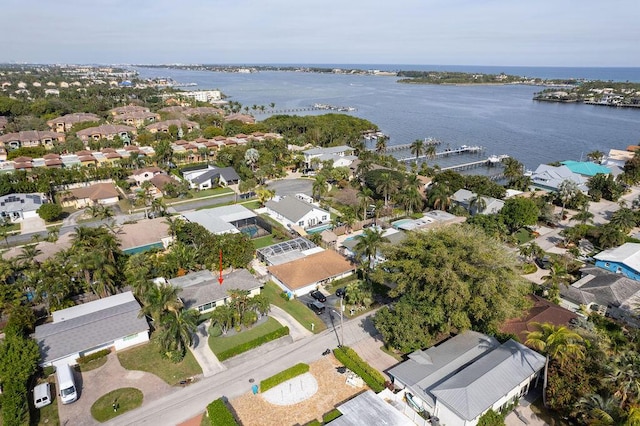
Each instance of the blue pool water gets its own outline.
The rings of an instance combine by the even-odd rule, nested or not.
[[[306,231],[309,235],[310,234],[320,233],[325,230],[329,230],[333,228],[333,225],[329,224],[325,224],[317,227],[306,229]]]
[[[162,243],[160,242],[156,242],[158,243],[154,243],[142,246],[132,248],[122,251],[126,254],[132,255],[135,254],[150,250],[156,248],[162,248],[164,247]]]
[[[399,229],[400,226],[404,224],[409,223],[413,221],[413,219],[400,219],[402,220],[395,221],[391,223],[392,227]]]

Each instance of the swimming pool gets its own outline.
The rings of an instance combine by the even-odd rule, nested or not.
[[[395,229],[400,229],[400,226],[410,223],[414,221],[413,219],[408,219],[402,219],[391,223],[392,227],[397,228]]]

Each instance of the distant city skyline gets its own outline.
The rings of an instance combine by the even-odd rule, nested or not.
[[[179,2],[164,0],[98,0],[91,2],[76,0],[4,0],[0,37],[4,42],[0,52],[0,62],[51,63],[147,64],[194,63],[219,64],[409,64],[588,67],[640,67],[640,28],[637,24],[640,8],[638,0],[607,2],[591,0],[567,0],[563,2],[544,0],[528,2],[508,0],[399,0],[394,2],[377,0],[327,0],[320,2],[281,0],[183,0]]]

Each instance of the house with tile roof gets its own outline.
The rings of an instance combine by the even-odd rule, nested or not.
[[[596,266],[612,272],[621,274],[633,280],[640,280],[640,243],[626,243],[621,246],[605,250],[594,256]]]
[[[175,119],[169,120],[159,121],[155,123],[150,124],[145,127],[149,132],[154,133],[160,132],[165,133],[169,133],[169,127],[173,125],[180,129],[181,128],[186,128],[188,133],[195,129],[199,129],[200,125],[196,122],[191,121],[182,119]]]
[[[517,337],[522,344],[527,340],[528,333],[536,331],[535,323],[549,323],[555,326],[569,326],[570,322],[579,316],[571,311],[548,300],[536,295],[531,294],[526,297],[534,304],[519,317],[506,320],[500,327],[500,331]]]
[[[34,147],[43,146],[47,148],[53,148],[55,142],[65,142],[65,136],[66,135],[50,131],[41,131],[33,130],[31,131],[25,131],[10,133],[0,136],[0,145],[8,150],[24,147]]]
[[[98,115],[91,113],[73,113],[71,114],[67,114],[47,121],[47,124],[53,132],[63,133],[71,130],[73,126],[78,123],[98,122],[102,119]]]
[[[581,308],[622,321],[635,327],[640,327],[640,315],[635,311],[635,307],[640,305],[640,281],[633,280],[622,274],[609,272],[598,267],[589,266],[581,269],[581,278],[577,281],[568,286],[560,286],[560,294],[563,305],[577,312]]]
[[[115,204],[118,202],[120,193],[119,192],[113,183],[100,183],[92,185],[69,190],[71,195],[61,202],[63,206],[72,206],[77,209],[81,209],[93,205],[106,205]]]
[[[181,289],[178,295],[186,309],[195,309],[202,313],[212,312],[216,307],[230,302],[229,290],[244,290],[249,292],[249,298],[259,294],[264,286],[250,273],[245,269],[239,269],[223,274],[223,284],[218,281],[219,275],[208,270],[204,270],[187,274],[181,277],[173,278],[168,280],[169,284]]]
[[[77,131],[76,135],[86,144],[91,140],[97,141],[104,138],[105,139],[112,140],[117,136],[124,139],[130,138],[130,134],[135,136],[136,132],[136,128],[131,126],[121,125],[106,124]]]
[[[113,117],[113,121],[136,127],[140,127],[148,123],[155,122],[160,120],[159,114],[146,111],[133,111],[116,115]]]
[[[297,197],[289,196],[283,197],[275,197],[265,203],[266,212],[275,220],[289,228],[298,227],[304,229],[328,222],[330,221],[330,213],[320,208]]]
[[[36,327],[34,337],[39,347],[41,356],[40,366],[44,367],[59,363],[76,364],[79,357],[93,353],[103,349],[113,348],[117,351],[149,341],[149,325],[144,317],[139,318],[140,305],[133,296],[131,291],[112,296],[53,312],[53,321]]]
[[[268,268],[269,275],[272,280],[287,293],[297,296],[302,296],[316,289],[320,286],[338,279],[352,275],[356,268],[353,264],[333,250],[324,250],[320,251],[316,251],[301,258],[288,262],[270,266]]]
[[[416,351],[409,355],[409,359],[387,371],[395,386],[402,389],[416,405],[426,411],[441,424],[449,426],[461,426],[476,425],[480,417],[489,410],[500,411],[527,394],[530,388],[536,385],[545,365],[545,357],[529,348],[513,340],[500,344],[495,338],[473,331],[466,331],[428,349]]]

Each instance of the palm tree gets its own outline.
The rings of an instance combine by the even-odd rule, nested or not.
[[[425,151],[425,155],[427,159],[433,159],[435,158],[437,153],[436,150],[436,146],[432,144],[430,144],[426,147]]]
[[[383,236],[384,232],[382,229],[374,227],[365,229],[363,233],[356,237],[357,242],[354,248],[359,263],[361,263],[363,257],[366,257],[367,261],[365,268],[365,272],[367,275],[367,280],[370,271],[374,266],[373,260],[384,243],[389,242],[388,238]]]
[[[589,210],[589,202],[587,201],[581,204],[581,206],[580,211],[572,217],[571,217],[570,221],[575,220],[581,221],[579,222],[584,225],[588,222],[593,223],[593,219],[594,215]]]
[[[391,174],[387,172],[382,172],[376,187],[376,191],[383,193],[385,207],[387,208],[390,197],[390,195],[395,193],[398,189],[399,184],[396,180],[391,178]]]
[[[376,144],[376,148],[375,148],[377,153],[383,154],[386,152],[387,144],[387,139],[385,136],[381,136],[377,138]]]
[[[211,320],[213,325],[217,325],[220,327],[222,334],[226,334],[229,329],[233,326],[234,311],[232,307],[227,304],[216,307],[210,315]]]
[[[640,397],[640,355],[633,351],[625,351],[614,358],[612,363],[607,367],[608,373],[605,380],[614,384],[617,390],[616,394],[621,400],[620,406],[623,407],[631,394],[636,398]]]
[[[472,215],[475,214],[480,214],[485,210],[487,205],[486,200],[484,197],[479,194],[476,194],[470,199],[469,204],[469,211]]]
[[[359,207],[363,212],[363,221],[366,220],[366,215],[370,205],[373,201],[373,193],[369,187],[363,186],[357,194],[359,201]]]
[[[182,309],[183,305],[178,295],[182,288],[172,286],[167,284],[153,285],[146,293],[142,295],[142,307],[138,316],[141,317],[145,316],[150,318],[157,328],[160,323],[161,317],[167,312],[176,315]]]
[[[523,175],[524,167],[522,163],[512,157],[507,157],[502,160],[504,166],[504,170],[503,175],[510,180],[514,180]]]
[[[600,164],[605,155],[604,153],[598,150],[591,152],[587,154],[587,158],[591,161]]]
[[[266,202],[275,196],[275,191],[263,187],[256,189],[256,194],[259,202],[261,206],[264,206]]]
[[[551,267],[549,275],[543,277],[543,280],[550,283],[550,288],[548,288],[548,293],[549,299],[555,303],[559,303],[559,284],[565,284],[571,279],[571,275],[568,274],[565,266],[558,262],[554,262]]]
[[[371,284],[368,283],[368,281],[355,281],[347,285],[345,297],[347,304],[354,305],[360,307],[369,307],[373,302],[373,293]]]
[[[635,212],[628,208],[622,208],[613,213],[610,220],[610,224],[616,227],[625,234],[629,232],[632,228],[636,226],[637,222]]]
[[[43,254],[41,250],[37,248],[38,244],[29,244],[31,245],[26,245],[21,248],[21,252],[16,258],[17,263],[18,263],[25,267],[34,263],[36,263],[35,259],[38,255]]]
[[[416,211],[421,211],[422,209],[423,198],[415,187],[407,186],[404,190],[399,193],[398,199],[403,206],[407,214],[410,214]]]
[[[181,309],[174,314],[166,314],[161,317],[158,340],[161,346],[165,351],[169,351],[184,355],[187,348],[193,344],[193,335],[197,327],[199,316],[199,312],[194,309]]]
[[[410,147],[411,153],[415,155],[416,161],[417,162],[419,157],[423,155],[424,153],[424,141],[420,139],[416,139],[415,141],[411,143]]]
[[[253,148],[249,148],[245,153],[244,157],[245,161],[250,167],[252,171],[255,171],[255,166],[258,161],[260,157],[260,155],[257,149]]]
[[[312,186],[312,194],[314,199],[321,202],[322,197],[328,192],[327,183],[325,177],[321,175],[316,176]]]
[[[451,194],[449,189],[446,185],[437,183],[432,186],[428,193],[428,201],[431,206],[435,209],[447,210],[450,206],[452,202],[451,199]]]
[[[600,235],[598,239],[598,245],[604,249],[614,247],[622,244],[625,240],[625,234],[618,229],[615,225],[609,223],[602,226]]]
[[[559,361],[561,368],[567,359],[584,359],[584,348],[581,344],[583,340],[581,336],[568,328],[564,326],[555,326],[549,323],[536,323],[534,322],[530,324],[537,330],[528,333],[525,345],[530,346],[546,355],[543,389],[543,403],[546,407],[546,393],[548,374],[548,368],[549,360],[552,359]]]
[[[568,179],[563,180],[558,187],[558,195],[562,203],[561,218],[562,220],[564,217],[564,215],[566,204],[570,203],[570,201],[580,193],[577,183]]]
[[[598,394],[590,394],[580,399],[577,405],[583,412],[583,416],[586,423],[590,425],[612,425],[621,424],[618,415],[618,402],[616,398],[612,396],[602,396]]]

